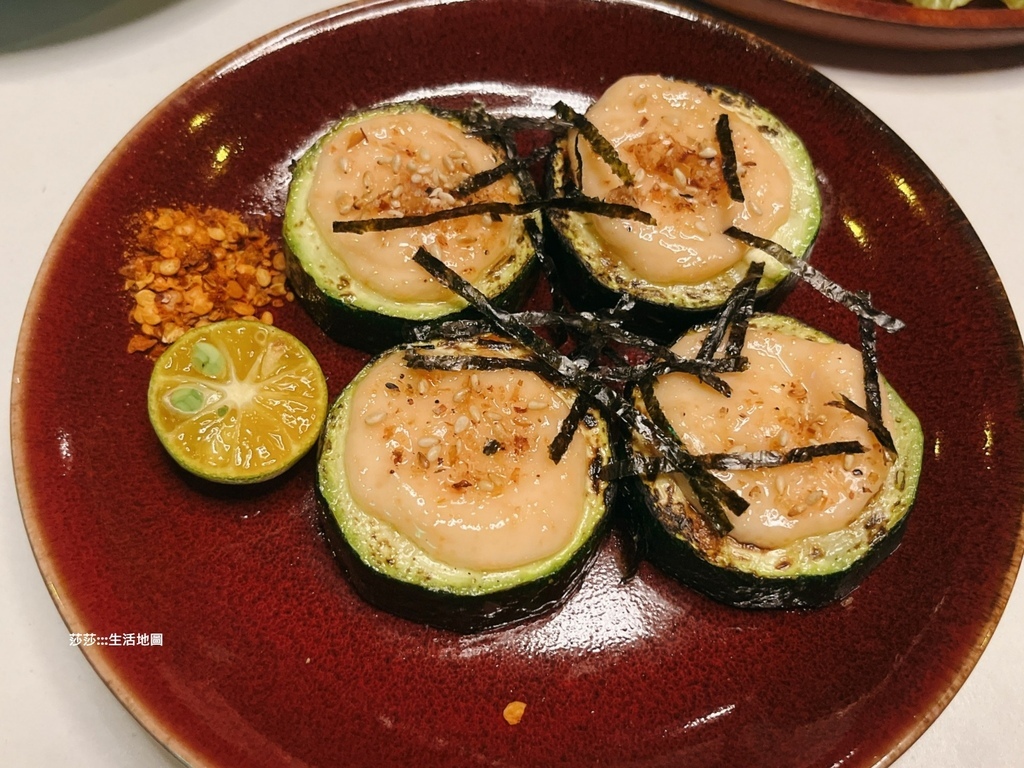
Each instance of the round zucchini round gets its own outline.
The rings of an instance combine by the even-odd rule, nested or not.
[[[923,434],[917,417],[884,378],[880,378],[881,393],[892,422],[889,427],[897,453],[886,457],[887,471],[877,490],[851,522],[835,530],[824,530],[775,546],[759,546],[716,531],[699,511],[684,477],[662,473],[653,479],[631,478],[623,490],[638,515],[647,559],[668,575],[720,602],[743,608],[814,608],[845,598],[899,544],[916,492],[922,464]],[[774,315],[760,315],[751,320],[751,328],[762,328],[827,345],[836,343],[832,338],[791,318]],[[831,457],[851,472],[857,472],[861,459],[856,453],[849,458]],[[884,451],[876,442],[867,450]],[[812,463],[791,466],[811,467]]]
[[[548,384],[533,372],[497,367],[494,371],[432,370],[408,367],[406,354],[523,358],[520,346],[488,336],[394,348],[373,359],[350,383],[330,409],[318,459],[318,484],[329,542],[358,594],[372,605],[402,617],[452,631],[473,632],[522,621],[557,608],[580,582],[606,531],[614,486],[600,475],[612,452],[608,427],[596,411],[589,411],[580,423],[569,451],[557,465],[548,455],[548,439],[575,400],[575,392]]]
[[[418,227],[357,233],[333,231],[333,222],[417,216],[471,202],[522,201],[522,192],[512,175],[459,201],[450,193],[465,179],[506,160],[504,148],[495,140],[470,134],[459,114],[416,103],[400,103],[351,114],[334,125],[303,154],[293,168],[283,223],[287,275],[295,293],[314,320],[336,341],[375,353],[404,339],[410,328],[428,321],[456,318],[466,307],[466,302],[411,266],[411,259],[418,247],[425,247],[452,267],[497,305],[514,309],[528,296],[535,273],[535,247],[525,223],[531,217],[539,226],[540,214],[512,217],[462,217]],[[384,252],[379,263],[366,255]]]
[[[632,176],[628,181],[612,173],[611,167],[581,136],[571,132],[549,166],[549,183],[553,194],[568,195],[579,193],[639,208],[655,218],[655,224],[607,220],[595,214],[552,209],[545,215],[562,246],[561,261],[573,284],[581,286],[579,300],[590,308],[613,306],[624,294],[635,301],[638,321],[673,339],[695,314],[719,308],[755,259],[766,263],[758,294],[763,298],[781,286],[790,273],[781,262],[724,234],[729,225],[774,241],[802,260],[807,258],[821,222],[821,200],[812,160],[800,138],[771,112],[748,97],[722,87],[648,76],[636,76],[617,81],[586,115],[595,127],[613,145]],[[728,178],[738,185],[742,201],[735,200]],[[725,135],[720,137],[717,124],[725,116]],[[778,186],[773,176],[788,175]]]

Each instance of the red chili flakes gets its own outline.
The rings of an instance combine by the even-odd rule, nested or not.
[[[146,352],[155,357],[189,329],[225,319],[249,317],[273,325],[273,310],[295,299],[286,284],[284,255],[280,245],[258,229],[249,226],[236,214],[221,209],[187,206],[182,209],[161,208],[141,213],[137,218],[135,240],[119,273],[125,278],[124,286],[134,299],[129,318],[136,331],[128,343],[128,352]]]

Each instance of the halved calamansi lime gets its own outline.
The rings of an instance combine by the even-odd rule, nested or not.
[[[250,320],[228,320],[190,330],[167,349],[156,362],[149,384],[148,407],[151,424],[168,453],[186,470],[214,482],[242,484],[270,479],[294,465],[316,442],[327,414],[328,394],[325,378],[314,356],[300,340],[280,329]]]

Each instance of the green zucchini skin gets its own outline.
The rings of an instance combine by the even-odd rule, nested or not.
[[[814,609],[841,600],[854,591],[877,566],[896,550],[904,534],[908,517],[905,513],[892,528],[880,531],[869,549],[849,569],[825,575],[789,575],[769,578],[736,568],[711,562],[705,557],[688,524],[676,525],[669,521],[659,508],[649,488],[642,480],[630,479],[622,488],[623,503],[635,510],[644,510],[638,516],[642,553],[647,560],[668,576],[716,601],[733,607],[747,609]]]
[[[306,202],[321,151],[335,133],[364,119],[381,115],[422,112],[438,117],[464,130],[468,130],[458,113],[418,103],[399,103],[353,113],[341,119],[304,152],[294,166],[282,225],[287,276],[296,296],[312,319],[336,342],[371,353],[379,352],[408,338],[412,329],[428,322],[457,319],[475,314],[461,298],[422,304],[408,304],[389,299],[364,288],[342,270],[340,277],[324,275],[317,263],[330,248],[319,234],[306,210]],[[538,272],[535,245],[525,225],[527,218],[541,226],[540,213],[535,213],[518,220],[514,243],[505,257],[474,283],[497,306],[510,310],[519,308],[531,294]],[[505,152],[498,142],[481,136],[503,157]]]
[[[460,634],[470,634],[514,625],[551,613],[565,603],[577,590],[607,534],[609,527],[607,515],[587,541],[560,570],[542,578],[500,591],[478,595],[461,595],[391,578],[362,559],[345,537],[321,494],[322,523],[325,537],[335,558],[339,562],[356,593],[367,603],[383,611],[417,623]],[[611,509],[615,496],[615,486],[609,486],[604,499],[607,508]]]
[[[434,319],[415,320],[398,317],[383,310],[377,311],[362,307],[324,291],[291,250],[285,247],[286,277],[308,315],[331,339],[341,344],[373,354],[391,347],[409,338],[414,329],[428,322],[455,320],[478,316],[475,310],[468,307]],[[536,259],[531,257],[530,262],[517,272],[507,288],[491,300],[495,306],[511,311],[522,307],[533,292],[539,271]]]
[[[574,286],[574,304],[585,309],[594,310],[612,307],[626,295],[635,302],[631,322],[633,329],[643,330],[661,341],[675,340],[681,330],[703,321],[723,304],[729,293],[745,272],[747,263],[755,253],[766,262],[766,270],[758,289],[758,308],[764,311],[775,310],[797,281],[797,277],[773,259],[758,252],[751,252],[740,265],[704,283],[688,286],[661,286],[618,271],[614,256],[588,224],[586,214],[554,209],[545,210],[545,226],[558,244],[554,256],[566,283]],[[785,160],[794,178],[794,211],[778,241],[798,258],[808,260],[821,223],[821,199],[813,163],[800,139],[774,115],[745,95],[718,86],[690,83],[699,86],[718,101],[730,114],[757,125]],[[578,187],[569,167],[569,149],[564,139],[548,165],[545,184],[551,196],[578,194]]]
[[[461,570],[458,583],[445,583],[446,576],[424,573],[424,565],[401,554],[410,542],[386,523],[372,522],[370,516],[358,508],[345,486],[344,471],[327,467],[343,466],[346,424],[352,392],[368,369],[395,350],[388,350],[374,358],[337,399],[330,412],[319,447],[317,493],[321,524],[327,544],[358,595],[372,606],[402,618],[456,633],[473,633],[527,621],[557,609],[576,591],[607,535],[619,485],[602,477],[601,468],[611,462],[616,447],[608,424],[594,411],[590,412],[592,427],[578,429],[578,435],[587,430],[591,453],[588,474],[590,480],[586,511],[575,541],[563,551],[538,564],[530,564],[513,573],[490,574]],[[473,342],[450,342],[465,352],[471,350]],[[445,346],[446,341],[423,342],[424,347]],[[367,533],[375,539],[370,543],[354,539]]]
[[[636,521],[643,556],[665,574],[722,604],[749,609],[816,609],[844,598],[856,589],[871,572],[897,548],[903,536],[916,493],[923,457],[923,433],[917,417],[884,378],[880,378],[883,396],[887,399],[896,424],[893,436],[899,454],[881,490],[861,515],[844,530],[861,537],[846,551],[826,551],[818,564],[806,560],[808,548],[798,543],[786,549],[772,550],[732,542],[732,547],[724,546],[729,537],[719,535],[680,493],[666,501],[666,492],[656,493],[647,478],[629,478],[623,482],[622,500]],[[825,343],[833,341],[828,336],[793,319],[777,315],[759,315],[750,322]]]

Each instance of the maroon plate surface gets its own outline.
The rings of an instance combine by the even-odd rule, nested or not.
[[[973,667],[1007,600],[1020,560],[1024,478],[1022,342],[994,268],[962,213],[923,163],[879,121],[833,84],[772,46],[677,6],[634,2],[483,0],[463,3],[364,3],[299,23],[233,55],[171,95],[116,148],[75,203],[46,257],[29,306],[17,354],[12,414],[15,468],[25,522],[44,576],[72,633],[162,633],[163,644],[144,649],[94,645],[82,649],[110,688],[156,737],[193,765],[232,766],[498,766],[869,766],[893,760],[931,723]],[[926,453],[920,492],[902,546],[845,603],[814,612],[743,612],[712,603],[644,565],[633,582],[621,585],[619,539],[609,540],[579,593],[558,614],[511,629],[467,637],[446,634],[376,612],[356,598],[325,545],[317,525],[312,458],[269,486],[238,490],[204,486],[175,469],[149,428],[144,402],[151,361],[126,354],[128,301],[117,275],[134,213],[151,206],[194,203],[271,216],[276,233],[291,160],[342,111],[409,94],[482,97],[492,105],[535,111],[561,97],[582,108],[621,74],[655,72],[727,85],[750,93],[802,135],[820,170],[826,214],[812,262],[846,287],[871,291],[876,304],[907,321],[906,331],[880,339],[881,368],[925,425]],[[331,343],[293,304],[277,321],[308,343],[323,364],[334,397],[367,358]],[[846,340],[857,339],[852,317],[802,285],[785,300],[783,310]],[[528,705],[520,725],[506,725],[501,710],[513,699]]]
[[[746,18],[826,38],[899,49],[942,50],[991,48],[1024,44],[1024,10],[1009,9],[999,0],[976,0],[964,7],[948,10],[918,8],[903,0],[702,0],[708,4]]]

